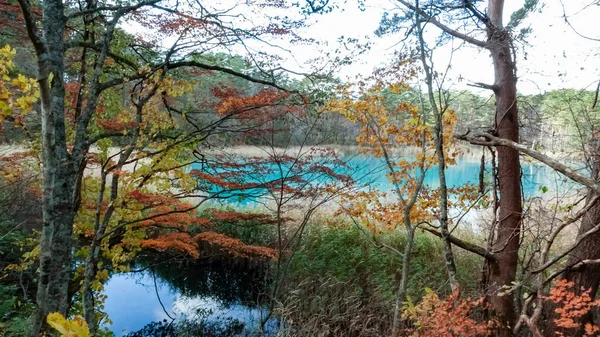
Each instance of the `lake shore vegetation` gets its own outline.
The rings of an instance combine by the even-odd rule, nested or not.
[[[397,0],[395,9],[384,13],[378,26],[365,43],[351,37],[340,37],[336,48],[307,33],[322,18],[368,2],[312,1],[264,1],[226,2],[145,0],[121,1],[0,0],[0,273],[0,336],[300,336],[523,337],[600,335],[598,288],[600,283],[600,159],[598,86],[521,94],[517,64],[528,55],[530,32],[543,28],[528,19],[546,9],[540,1],[528,0],[510,16],[502,0],[445,2]],[[117,314],[108,294],[114,281],[130,278],[148,283],[160,306],[134,328],[112,329]],[[477,91],[454,87],[463,78],[452,78],[454,44],[489,55],[493,83],[470,82]],[[396,53],[370,73],[344,80],[339,74],[370,51],[371,39],[397,37]],[[299,46],[326,50],[312,58],[306,71],[294,71],[287,66]],[[445,66],[439,57],[445,45],[453,48]],[[599,40],[578,34],[591,44]]]

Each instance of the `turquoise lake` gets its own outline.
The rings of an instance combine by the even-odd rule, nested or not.
[[[393,189],[392,183],[388,179],[386,175],[388,171],[383,159],[365,155],[355,155],[340,158],[345,164],[344,166],[328,162],[328,159],[319,159],[319,163],[330,168],[337,173],[345,174],[353,178],[358,189],[374,189],[387,192]],[[525,198],[536,196],[544,186],[549,190],[555,190],[571,184],[562,176],[546,166],[536,163],[522,162],[522,190]],[[450,165],[446,170],[446,180],[449,187],[463,185],[467,183],[478,185],[481,166],[479,157],[466,155],[458,159],[456,165]],[[305,173],[306,169],[297,164],[288,164],[279,166],[273,165],[266,165],[262,168],[263,174],[256,174],[250,170],[246,182],[263,183],[280,179],[284,177],[289,178],[295,175],[301,175],[308,180],[313,179],[313,184],[318,184],[332,179],[316,176],[312,177]],[[240,196],[236,193],[224,193],[225,196],[233,196],[225,202],[234,205],[252,206],[265,191],[245,191],[253,196]],[[439,175],[437,166],[432,166],[425,174],[424,183],[431,188],[439,187]],[[232,172],[222,168],[194,164],[191,169],[201,170],[206,173],[216,175],[226,172]],[[491,177],[491,166],[487,157],[488,162],[485,167],[484,175],[486,183],[489,184]],[[396,159],[414,160],[411,156]]]

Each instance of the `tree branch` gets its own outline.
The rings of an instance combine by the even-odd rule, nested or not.
[[[98,51],[102,51],[102,45],[83,41],[71,41],[66,44],[65,48],[68,49],[76,47],[85,48],[89,48]],[[119,62],[126,64],[135,70],[139,69],[139,65],[132,61],[122,56],[113,53],[108,51],[107,55],[112,58]]]
[[[488,133],[476,133],[470,136],[468,131],[466,134],[454,134],[455,138],[467,141],[472,144],[486,146],[503,146],[511,148],[529,156],[547,165],[556,171],[561,173],[570,179],[583,185],[594,191],[595,193],[600,194],[600,184],[593,179],[582,175],[578,173],[571,168],[553,159],[542,153],[532,150],[521,144],[505,139],[494,136]]]
[[[496,258],[494,254],[484,248],[468,242],[462,240],[450,234],[447,238],[450,242],[458,247],[476,254],[486,259],[491,262],[495,262]],[[438,231],[432,228],[421,226],[419,227],[429,232],[438,237],[442,238],[442,234]]]
[[[231,69],[215,65],[211,65],[203,63],[196,61],[181,61],[168,64],[166,66],[167,69],[173,69],[183,67],[195,67],[203,69],[217,71],[232,75],[249,81],[254,83],[266,85],[286,92],[297,92],[295,91],[291,91],[279,85],[272,81],[269,81],[257,78],[235,71]]]
[[[476,83],[469,83],[466,85],[473,87],[484,89],[491,90],[494,92],[496,92],[498,88],[496,85],[492,85],[484,83],[478,82],[474,82]]]
[[[122,84],[128,81],[144,78],[149,74],[154,72],[158,69],[165,68],[169,70],[185,67],[193,67],[225,73],[254,83],[266,85],[276,89],[290,93],[301,94],[296,90],[291,90],[279,85],[273,81],[270,81],[258,78],[224,67],[202,63],[197,61],[180,61],[176,62],[159,64],[152,66],[150,72],[137,73],[122,77],[109,80],[100,84],[99,83],[100,92],[114,86]]]
[[[568,251],[563,255],[556,257],[551,261],[547,262],[548,255],[553,244],[555,240],[562,231],[563,229],[577,221],[587,214],[590,209],[595,206],[600,199],[600,195],[596,195],[586,206],[577,212],[574,216],[567,220],[562,223],[550,236],[545,247],[543,249],[541,256],[541,263],[543,266],[531,272],[534,274],[538,273],[548,268],[557,262],[569,252],[571,251],[579,244],[580,240]]]
[[[43,42],[38,33],[37,24],[35,19],[33,13],[31,6],[28,0],[18,0],[18,2],[22,12],[26,27],[28,36],[32,42],[38,56],[43,56],[46,52],[46,48]]]
[[[592,105],[592,109],[594,109],[596,106],[598,101],[600,90],[600,81],[598,81],[598,84],[595,93],[594,100]]]
[[[487,43],[483,41],[476,39],[465,34],[459,32],[445,25],[439,21],[434,17],[429,15],[422,10],[416,7],[405,0],[396,0],[403,5],[411,10],[416,12],[422,17],[450,35],[482,48],[487,48]]]
[[[556,263],[571,252],[581,244],[585,238],[589,236],[594,234],[600,230],[600,224],[596,224],[596,226],[585,233],[579,237],[575,243],[570,248],[566,250],[562,253],[558,255],[550,261],[545,264],[541,267],[531,272],[534,274],[538,273],[546,269]]]

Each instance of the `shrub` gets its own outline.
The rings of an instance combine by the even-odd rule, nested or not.
[[[412,322],[412,327],[408,328],[407,332],[412,337],[482,337],[491,335],[495,322],[493,321],[486,321],[480,322],[472,317],[474,312],[481,308],[484,300],[484,297],[474,300],[470,298],[462,299],[457,291],[443,300],[439,298],[437,294],[430,290],[416,306],[409,300],[405,305],[403,309],[403,315]]]

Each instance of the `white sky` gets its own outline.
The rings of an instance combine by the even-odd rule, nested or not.
[[[600,40],[600,29],[597,29],[600,19],[600,5],[585,7],[596,0],[540,0],[542,10],[531,14],[521,27],[531,26],[532,32],[526,40],[527,45],[518,44],[518,60],[519,92],[526,94],[538,93],[561,88],[586,88],[592,90],[600,78],[600,41],[592,41],[582,38],[567,25],[563,18],[563,6],[571,22],[580,34]],[[281,49],[267,47],[262,43],[251,43],[247,45],[257,51],[279,54],[284,57],[283,66],[294,71],[307,72],[320,67],[320,63],[311,60],[327,51],[332,51],[341,46],[337,41],[339,37],[356,38],[363,42],[369,40],[372,44],[371,50],[335,74],[343,79],[355,80],[357,75],[369,76],[374,66],[382,66],[391,61],[393,53],[402,47],[397,44],[402,36],[398,35],[379,38],[374,34],[384,11],[397,12],[396,0],[365,0],[366,10],[360,12],[356,0],[348,0],[342,7],[324,15],[312,15],[309,19],[310,25],[301,31],[301,36],[315,38],[320,44],[304,45],[291,45],[286,40],[289,36],[284,35],[281,41],[274,41],[277,45],[287,47],[291,53],[282,53]],[[474,89],[466,84],[473,82],[493,83],[493,70],[488,51],[465,45],[452,55],[452,67],[448,77],[453,89]],[[237,0],[215,0],[215,7],[228,8],[234,3],[242,4],[238,10],[251,20],[233,21],[235,25],[254,24],[262,19],[261,9],[247,6]],[[438,71],[444,71],[450,59],[451,46],[449,44],[436,50],[434,60]],[[510,14],[522,6],[523,0],[505,0],[505,24],[509,21]],[[277,14],[298,17],[300,9],[294,8],[281,13],[268,9],[270,15]],[[429,27],[427,34],[432,39],[440,32],[434,27]],[[139,27],[125,24],[127,30],[140,32]],[[177,37],[165,37],[165,46],[173,42]],[[305,0],[293,0],[303,4]],[[337,2],[343,4],[343,0],[331,0]],[[244,55],[244,50],[240,48],[239,53]]]
[[[533,13],[522,26],[531,25],[532,31],[526,41],[530,46],[521,46],[518,51],[519,91],[526,94],[535,93],[561,88],[595,88],[595,84],[600,78],[600,41],[591,41],[578,36],[563,20],[563,7],[560,0],[544,1],[542,13]],[[366,0],[367,7],[364,12],[360,11],[353,1],[348,1],[343,11],[338,11],[318,17],[318,21],[306,30],[306,34],[334,45],[339,36],[360,38],[362,42],[367,38],[373,42],[372,49],[353,64],[345,67],[339,75],[351,78],[358,74],[368,75],[374,66],[382,65],[391,60],[394,50],[400,48],[397,44],[401,36],[376,37],[373,32],[377,28],[383,12],[393,10],[395,6],[394,0]],[[453,55],[450,76],[453,80],[453,87],[458,89],[471,88],[466,85],[469,81],[493,83],[493,71],[488,52],[474,47],[465,46]],[[570,21],[581,34],[600,40],[600,30],[597,28],[600,20],[600,6],[591,6],[581,11],[591,0],[562,0]],[[436,50],[435,59],[439,71],[443,71],[448,63],[450,56],[450,45]],[[308,59],[315,55],[313,49],[305,47],[292,49],[296,60]],[[512,12],[522,6],[523,1],[507,1],[505,7],[506,24]],[[457,79],[462,76],[465,80],[459,83]],[[438,32],[431,28],[432,34]]]

